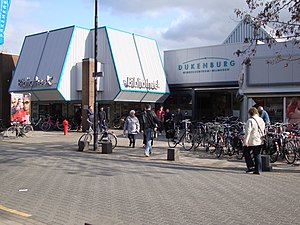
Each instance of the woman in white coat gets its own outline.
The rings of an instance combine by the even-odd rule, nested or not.
[[[253,174],[260,174],[261,169],[262,165],[261,158],[261,152],[263,144],[262,136],[264,136],[265,132],[265,123],[261,117],[260,118],[258,110],[254,107],[251,107],[248,112],[250,116],[250,117],[247,122],[245,127],[244,146],[245,156],[245,160],[247,167],[247,171],[246,169],[246,173],[253,172]],[[254,163],[251,155],[251,151],[253,151],[254,159]]]

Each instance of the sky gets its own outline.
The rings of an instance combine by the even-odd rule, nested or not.
[[[246,9],[246,0],[98,0],[98,27],[106,26],[152,38],[156,40],[160,51],[180,49],[215,45],[219,45],[224,41],[239,22],[238,18],[234,15],[234,8]],[[94,0],[11,0],[11,5],[8,14],[4,40],[4,44],[0,46],[0,52],[2,51],[16,54],[20,54],[21,49],[25,36],[42,32],[61,28],[73,25],[86,28],[94,28]]]

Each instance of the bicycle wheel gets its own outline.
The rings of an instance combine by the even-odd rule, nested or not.
[[[202,144],[203,140],[202,141],[203,137],[198,134],[197,134],[195,135],[194,136],[194,149],[198,148],[201,142]]]
[[[51,126],[48,122],[44,122],[41,126],[41,130],[44,131],[48,131],[49,130]]]
[[[98,144],[102,144],[104,142],[108,141],[112,143],[112,149],[114,149],[117,145],[117,139],[116,135],[112,133],[108,133],[104,132],[105,133],[100,134],[100,137],[98,141]]]
[[[236,151],[235,149],[236,158],[238,159],[242,159],[244,156],[244,149],[242,145],[241,147],[237,147]]]
[[[16,138],[17,136],[17,131],[16,127],[12,126],[8,128],[5,133],[5,136],[9,138]]]
[[[292,141],[288,141],[285,146],[285,147],[283,151],[284,156],[288,164],[293,164],[295,162],[296,158],[296,149],[295,145]]]
[[[23,130],[22,130],[26,136],[31,136],[33,132],[34,129],[33,129],[32,125],[26,124],[28,125],[24,125]]]
[[[61,125],[59,122],[57,125],[57,129],[60,130],[64,130],[64,126],[62,122]]]
[[[300,159],[300,140],[296,140],[295,142],[296,152],[296,158],[299,159]]]
[[[117,145],[117,139],[116,135],[112,133],[108,133],[107,136],[108,141],[112,143],[112,149],[114,149]]]
[[[193,134],[189,133],[186,133],[183,138],[182,143],[183,141],[183,148],[188,151],[192,149],[194,145],[194,140],[193,136],[194,138]]]
[[[223,147],[219,145],[218,144],[215,148],[215,153],[218,159],[219,158],[220,158],[223,152]]]
[[[90,143],[92,139],[92,135],[89,133],[85,133],[82,135],[81,136],[78,141],[78,146],[81,141],[86,141]]]
[[[175,148],[177,145],[177,141],[174,140],[174,138],[169,138],[168,141],[168,146],[171,148]]]
[[[277,161],[279,153],[279,146],[277,142],[273,142],[272,147],[271,145],[269,150],[270,154],[270,162],[273,163]]]
[[[231,156],[234,154],[234,150],[232,145],[232,141],[230,139],[226,139],[225,142],[225,147],[227,151],[227,153],[230,157]]]

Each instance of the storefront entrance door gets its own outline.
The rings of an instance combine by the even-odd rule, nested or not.
[[[235,107],[234,106],[234,91],[209,91],[203,92],[198,91],[200,92],[196,92],[195,104],[194,108],[195,114],[195,119],[197,120],[210,121],[219,116],[232,116],[234,108],[240,109],[239,108],[239,106]]]

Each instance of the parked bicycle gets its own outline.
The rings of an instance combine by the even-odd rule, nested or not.
[[[114,149],[117,145],[117,137],[113,132],[106,130],[108,129],[103,129],[103,131],[98,133],[98,144],[100,145],[104,142],[111,142],[112,144],[112,149]],[[93,141],[94,131],[92,127],[93,123],[87,119],[87,121],[89,124],[89,129],[82,135],[81,136],[78,141],[78,146],[81,141],[86,141],[90,143],[91,143],[92,139]]]
[[[175,126],[173,129],[174,136],[169,136],[168,141],[168,146],[171,148],[175,148],[178,144],[183,146],[182,147],[187,151],[192,149],[194,145],[194,138],[193,134],[190,129],[191,121],[187,119],[182,121],[182,122],[184,125],[184,129],[180,129],[180,126]]]
[[[33,129],[32,125],[28,124],[24,124],[17,121],[13,121],[15,122],[11,122],[11,126],[5,131],[5,136],[9,138],[14,138],[27,136],[27,137],[32,135],[33,131]]]
[[[45,122],[42,123],[41,128],[43,131],[47,131],[51,129],[55,129],[62,130],[64,129],[64,126],[62,122],[61,124],[57,118],[54,122],[54,120],[52,120],[50,115],[48,115],[45,121]],[[69,123],[68,125],[68,130],[72,129],[71,128],[71,126]]]
[[[34,130],[41,130],[41,127],[43,123],[43,119],[41,117],[37,120],[33,119],[31,123],[32,127],[33,125]]]
[[[123,128],[125,121],[126,117],[125,116],[119,117],[121,116],[117,117],[112,121],[112,127],[115,129],[123,129]]]
[[[226,123],[221,125],[222,128],[223,126],[223,131],[221,134],[221,140],[223,141],[220,146],[220,147],[216,153],[217,157],[220,158],[222,154],[223,155],[230,155],[228,156],[236,155],[237,158],[240,159],[244,157],[243,139],[244,137],[244,124],[241,122],[234,121],[230,121],[230,123]]]
[[[296,158],[296,146],[294,142],[291,137],[292,137],[289,132],[284,131],[285,129],[289,124],[288,124],[277,123],[273,125],[275,133],[273,134],[274,136],[273,140],[274,142],[274,147],[272,148],[268,148],[267,147],[266,152],[270,154],[270,160],[272,163],[276,162],[279,156],[281,156],[286,160],[288,164],[291,164],[295,162]]]

